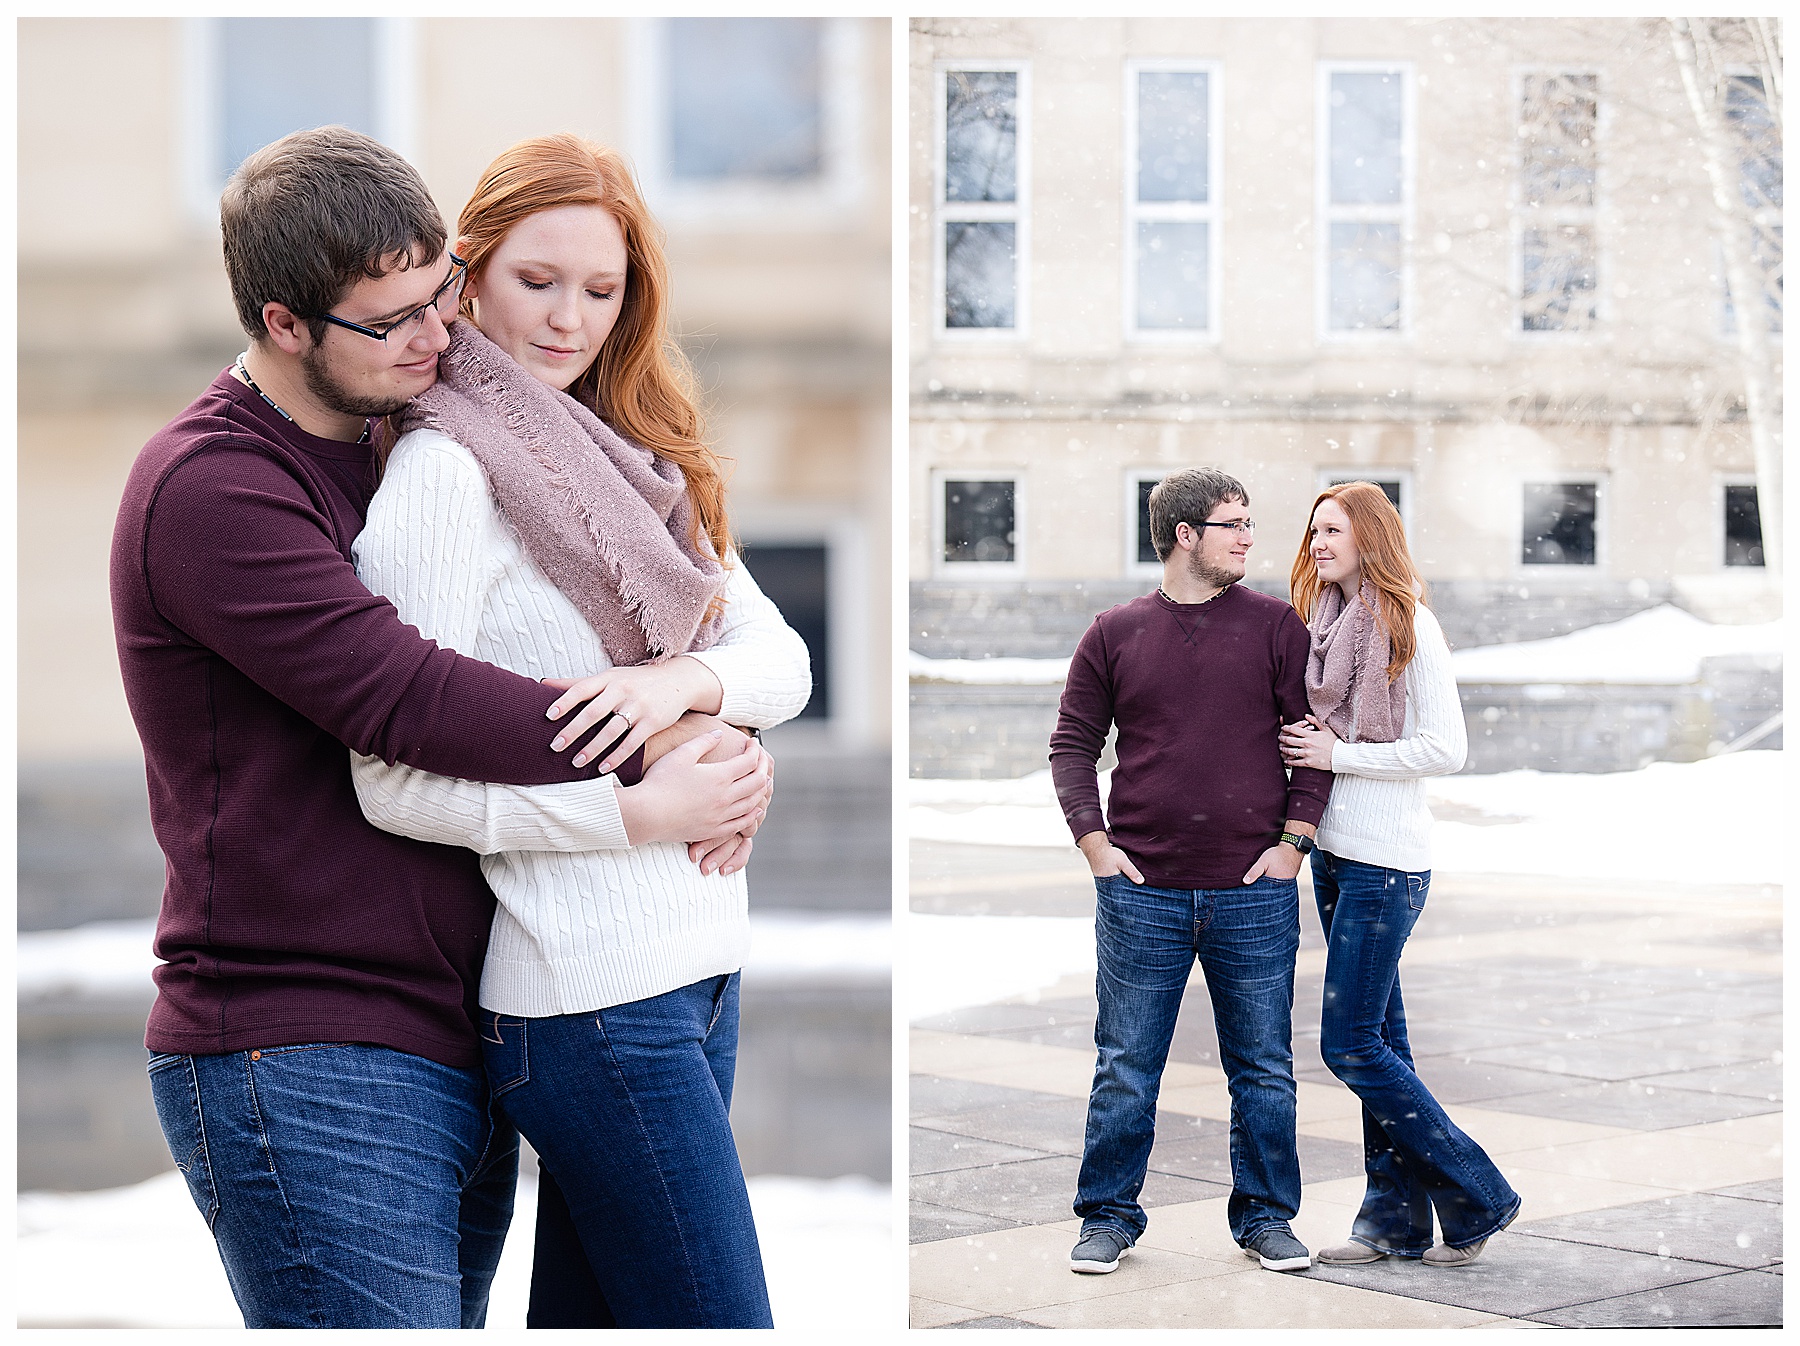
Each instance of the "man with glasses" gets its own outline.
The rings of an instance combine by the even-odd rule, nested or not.
[[[546,713],[559,692],[432,644],[357,581],[350,552],[375,485],[382,419],[433,384],[465,276],[425,186],[405,160],[366,136],[330,127],[289,136],[249,157],[234,175],[220,203],[226,268],[249,350],[143,449],[129,477],[115,532],[111,568],[115,623],[126,695],[144,746],[153,821],[168,872],[155,943],[157,996],[146,1031],[154,1098],[169,1147],[211,1229],[247,1326],[479,1327],[511,1212],[518,1141],[491,1113],[472,1016],[494,903],[473,851],[400,838],[365,822],[351,780],[349,748],[451,777],[581,791],[613,788],[570,762],[586,738],[555,754]]]
[[[1148,1226],[1140,1201],[1154,1137],[1156,1103],[1185,987],[1196,958],[1203,969],[1231,1100],[1229,1225],[1234,1239],[1267,1270],[1305,1270],[1311,1257],[1289,1227],[1301,1198],[1290,1021],[1299,930],[1296,876],[1327,801],[1331,774],[1302,768],[1288,778],[1279,749],[1279,728],[1307,714],[1304,674],[1309,650],[1308,630],[1288,604],[1240,586],[1256,531],[1243,485],[1219,470],[1171,473],[1149,496],[1151,536],[1164,572],[1158,591],[1100,614],[1079,642],[1067,679],[1050,751],[1053,778],[1068,824],[1094,875],[1097,893],[1097,1059],[1074,1209],[1084,1223],[1070,1260],[1074,1272],[1110,1273]],[[1104,813],[1095,768],[1115,724],[1117,761]]]

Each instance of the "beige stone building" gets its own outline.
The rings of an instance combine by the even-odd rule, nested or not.
[[[20,23],[18,224],[21,584],[20,745],[26,761],[129,758],[137,746],[117,682],[106,596],[105,556],[119,490],[135,449],[242,348],[218,252],[217,195],[226,173],[247,151],[296,127],[340,120],[395,144],[419,167],[449,222],[495,152],[526,136],[567,129],[629,150],[668,234],[677,323],[705,382],[717,444],[737,462],[732,499],[739,531],[805,626],[825,675],[813,713],[823,738],[849,751],[882,750],[890,738],[890,51],[886,20],[27,19]]]
[[[1066,654],[1087,613],[1147,586],[1157,572],[1141,511],[1148,484],[1173,467],[1217,463],[1246,481],[1261,526],[1250,581],[1282,593],[1310,501],[1323,484],[1351,474],[1384,482],[1407,520],[1415,552],[1458,642],[1542,636],[1669,599],[1726,620],[1773,614],[1778,598],[1761,559],[1750,436],[1699,135],[1660,21],[1265,19],[967,20],[915,20],[910,59],[910,363],[912,647],[927,655]],[[1748,67],[1731,89],[1740,110],[1761,97]],[[1771,166],[1745,162],[1746,188]],[[1771,167],[1779,218],[1779,141]]]

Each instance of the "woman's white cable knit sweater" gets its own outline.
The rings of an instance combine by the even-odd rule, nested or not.
[[[1466,730],[1447,644],[1435,617],[1422,603],[1415,608],[1416,653],[1405,669],[1406,713],[1400,738],[1393,742],[1340,741],[1333,751],[1332,766],[1335,775],[1327,807],[1317,830],[1317,846],[1340,857],[1405,872],[1429,871],[1432,818],[1426,799],[1424,777],[1455,773],[1467,756]]]
[[[526,788],[451,779],[352,753],[353,776],[365,816],[384,831],[479,851],[484,874],[499,900],[479,993],[484,1009],[534,1018],[582,1012],[654,996],[741,967],[749,946],[745,874],[703,876],[680,843],[628,844],[612,778]],[[434,430],[415,430],[397,444],[352,552],[359,575],[372,590],[393,600],[403,619],[443,646],[532,678],[587,676],[612,666],[593,628],[533,563],[493,503],[484,473],[468,450]],[[715,672],[723,688],[722,718],[741,726],[767,728],[797,715],[811,691],[806,647],[739,563],[728,574],[724,631],[713,648],[693,656]]]

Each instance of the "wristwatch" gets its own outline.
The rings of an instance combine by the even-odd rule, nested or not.
[[[1285,831],[1280,834],[1279,840],[1291,845],[1304,856],[1312,852],[1315,848],[1315,841],[1310,837]]]

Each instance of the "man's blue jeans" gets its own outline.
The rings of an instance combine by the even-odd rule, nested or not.
[[[528,1019],[482,1012],[483,1050],[497,1102],[540,1155],[540,1198],[528,1327],[772,1327],[757,1235],[728,1116],[736,1059],[739,976],[734,972],[636,1002],[565,1016]]]
[[[1402,949],[1426,903],[1431,875],[1386,869],[1315,850],[1312,860],[1315,897],[1328,946],[1323,1002],[1321,1048],[1327,1066],[1362,1100],[1367,1190],[1350,1238],[1394,1256],[1418,1258],[1432,1246],[1434,1206],[1446,1245],[1459,1248],[1486,1238],[1509,1220],[1521,1201],[1481,1147],[1454,1125],[1413,1069],[1398,975]]]
[[[1230,1148],[1233,1186],[1228,1205],[1229,1229],[1241,1245],[1269,1227],[1285,1227],[1299,1209],[1301,1183],[1296,1147],[1296,1088],[1292,1068],[1291,1023],[1295,961],[1300,939],[1296,882],[1264,878],[1251,885],[1219,890],[1173,890],[1138,885],[1122,875],[1097,879],[1097,1060],[1075,1207],[1085,1231],[1111,1227],[1135,1243],[1148,1223],[1138,1199],[1153,1145],[1156,1102],[1184,990],[1197,957],[1211,997],[1221,1059],[1231,1094]]]
[[[508,1124],[494,1119],[482,1071],[456,1069],[398,1050],[357,1044],[314,1043],[215,1055],[152,1054],[148,1066],[155,1104],[169,1148],[213,1234],[246,1327],[480,1327],[511,1214],[517,1169],[518,1139]]]

